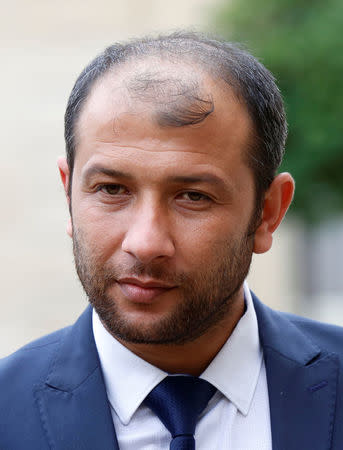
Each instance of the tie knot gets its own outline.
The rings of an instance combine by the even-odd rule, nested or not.
[[[216,390],[211,384],[206,381],[196,377],[190,376],[168,376],[154,388],[146,398],[145,403],[159,418],[173,436],[174,437],[182,435],[194,435],[197,420]]]

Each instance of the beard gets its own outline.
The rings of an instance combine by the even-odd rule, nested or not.
[[[115,337],[127,343],[166,345],[181,345],[196,339],[221,322],[231,314],[235,305],[240,289],[248,273],[252,258],[253,240],[253,232],[248,231],[235,239],[221,240],[212,247],[211,252],[202,263],[195,262],[193,270],[188,273],[172,271],[168,266],[168,262],[155,262],[145,266],[138,261],[132,265],[113,264],[101,262],[101,255],[96,255],[95,247],[91,248],[88,241],[84,238],[81,230],[73,228],[73,249],[76,269],[78,276],[91,304],[94,308],[106,329]],[[173,308],[162,316],[155,320],[142,321],[138,319],[134,320],[118,306],[115,296],[109,294],[109,289],[116,284],[118,279],[126,277],[139,277],[143,275],[176,287],[178,297]],[[140,305],[141,309],[147,314],[149,305]]]

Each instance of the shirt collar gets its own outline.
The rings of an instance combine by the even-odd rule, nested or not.
[[[123,424],[127,425],[130,421],[133,415],[145,398],[155,386],[163,380],[168,374],[147,362],[133,353],[114,338],[105,328],[102,324],[95,310],[93,308],[93,329],[94,337],[100,361],[109,402]]]
[[[244,283],[244,290],[246,305],[246,311],[236,326],[230,337],[210,364],[200,377],[210,382],[240,410],[244,415],[248,413],[260,371],[262,359],[262,351],[259,342],[257,320],[250,292],[246,283]],[[168,374],[137,356],[115,339],[104,327],[94,309],[93,311],[93,332],[103,374],[109,402],[123,424],[127,425],[136,411],[150,391],[165,378]]]
[[[259,339],[257,319],[250,291],[246,281],[244,284],[244,292],[246,307],[246,311],[237,324],[231,335],[219,352],[201,376],[213,385],[235,405],[240,412],[244,415],[248,414],[258,380],[262,362],[262,350]]]

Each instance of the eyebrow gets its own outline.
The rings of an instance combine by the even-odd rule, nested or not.
[[[119,170],[111,169],[104,167],[96,165],[91,167],[86,170],[82,177],[84,181],[88,181],[90,179],[94,176],[99,175],[106,175],[113,178],[118,178],[133,179],[133,176],[130,174]]]
[[[227,183],[219,177],[213,174],[207,173],[202,174],[178,175],[171,175],[166,178],[166,182],[172,184],[185,184],[208,183],[214,185],[223,190],[231,192],[234,190],[231,185]],[[130,173],[124,172],[120,170],[112,169],[97,165],[94,165],[86,170],[83,176],[83,181],[88,181],[94,176],[99,175],[105,175],[114,178],[119,178],[129,180],[133,180],[134,178]]]
[[[231,192],[233,190],[230,184],[228,184],[223,180],[219,177],[213,174],[205,173],[204,174],[190,175],[183,176],[181,175],[167,177],[167,181],[171,183],[183,183],[188,184],[203,183],[207,183],[215,185],[224,190]]]

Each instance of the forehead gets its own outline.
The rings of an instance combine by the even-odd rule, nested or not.
[[[251,120],[244,104],[239,101],[229,86],[222,81],[213,78],[202,70],[191,64],[162,61],[155,58],[150,58],[143,61],[125,64],[109,72],[95,84],[81,112],[76,129],[76,159],[82,156],[90,157],[92,152],[112,146],[112,150],[119,147],[123,149],[136,145],[145,151],[177,151],[192,152],[207,155],[209,159],[220,156],[224,151],[244,154],[247,150],[253,129]],[[213,111],[202,121],[196,124],[178,127],[159,125],[156,117],[157,111],[173,109],[175,114],[181,113],[186,101],[188,110],[199,107],[199,100],[213,103]]]

